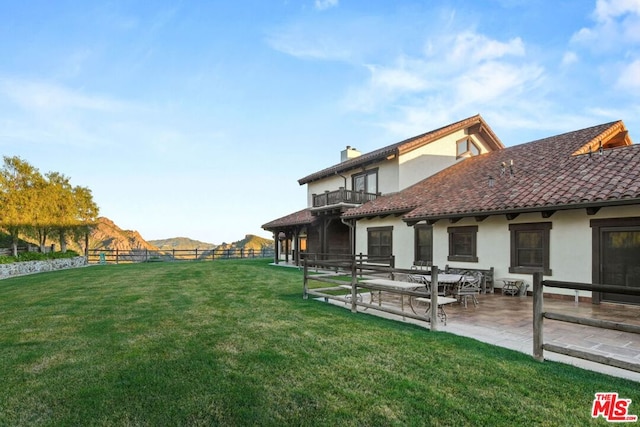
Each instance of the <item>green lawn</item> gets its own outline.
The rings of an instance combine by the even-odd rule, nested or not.
[[[614,392],[633,401],[629,413],[640,414],[640,387],[636,383],[552,362],[537,363],[529,356],[464,338],[391,321],[302,298],[302,274],[299,270],[273,267],[263,260],[226,261],[94,266],[87,268],[0,280],[0,425],[276,425],[439,425],[443,426],[606,425],[604,419],[592,420],[591,407],[595,392]]]

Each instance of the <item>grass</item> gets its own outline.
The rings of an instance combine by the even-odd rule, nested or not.
[[[210,262],[160,263],[97,266],[8,279],[0,282],[0,425],[274,425],[376,425],[504,426],[525,425],[606,425],[604,419],[592,420],[590,413],[595,392],[614,391],[631,400],[630,413],[640,415],[640,389],[637,383],[552,362],[537,363],[529,356],[465,338],[363,314],[353,314],[343,308],[301,298],[302,276],[298,270],[270,267],[265,260],[231,260]]]

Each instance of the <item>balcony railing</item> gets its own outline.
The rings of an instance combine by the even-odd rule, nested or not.
[[[377,198],[378,194],[371,193],[367,193],[360,191],[347,190],[342,188],[334,191],[326,191],[325,193],[312,195],[313,203],[314,208],[326,206],[338,205],[342,203],[347,204],[358,205]]]

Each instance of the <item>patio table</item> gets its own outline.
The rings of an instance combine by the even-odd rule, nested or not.
[[[524,286],[524,282],[522,279],[512,278],[499,278],[495,280],[502,281],[504,284],[502,290],[502,295],[509,295],[513,296],[521,294],[522,287]]]
[[[375,285],[379,289],[375,289],[378,293],[378,305],[381,305],[381,295],[382,290],[387,290],[391,291],[396,290],[415,290],[424,287],[424,284],[412,282],[398,281],[391,280],[387,279],[368,279],[363,281],[364,283],[369,284]],[[401,310],[404,311],[404,295],[401,295]],[[373,289],[372,289],[370,301],[370,304],[373,304],[374,294]],[[415,310],[414,310],[410,300],[410,307],[415,315]]]

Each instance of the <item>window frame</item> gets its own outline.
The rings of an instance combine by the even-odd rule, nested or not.
[[[456,141],[456,158],[470,157],[478,155],[482,153],[481,147],[469,136],[463,138]],[[461,145],[465,143],[463,152],[459,149],[463,146]],[[474,153],[473,147],[478,153]]]
[[[414,226],[415,231],[414,234],[414,265],[425,263],[430,263],[426,265],[432,265],[433,261],[433,226],[426,224],[421,224]],[[419,237],[421,230],[426,230],[430,230],[430,241],[425,244],[421,244]],[[421,252],[420,247],[429,247],[430,256],[426,259],[420,259]]]
[[[510,238],[510,263],[509,272],[520,274],[532,274],[535,272],[541,272],[546,276],[552,276],[552,271],[550,268],[550,231],[552,228],[552,222],[541,222],[537,223],[509,224]],[[518,257],[517,236],[519,232],[540,232],[542,237],[542,266],[521,266]]]
[[[477,251],[477,238],[478,226],[461,226],[457,227],[448,227],[447,230],[449,237],[449,253],[447,259],[448,261],[471,262],[478,262]],[[470,234],[471,242],[471,254],[458,254],[454,253],[456,236],[462,234]]]
[[[364,178],[364,187],[365,185],[364,193],[378,194],[379,182],[378,168],[374,168],[355,174],[351,175],[351,187],[353,191],[357,191],[356,188],[356,179],[360,177]],[[374,192],[369,191],[368,184],[368,179],[369,175],[375,175],[375,181],[376,191]]]
[[[370,256],[393,256],[393,226],[381,226],[379,227],[371,227],[367,228],[367,254]],[[374,232],[378,232],[382,233],[385,232],[389,232],[389,255],[384,255],[380,253],[373,255],[372,252],[372,242],[371,234]],[[379,248],[386,247],[387,245],[380,244],[376,246]],[[382,234],[380,237],[380,242],[382,242]]]

